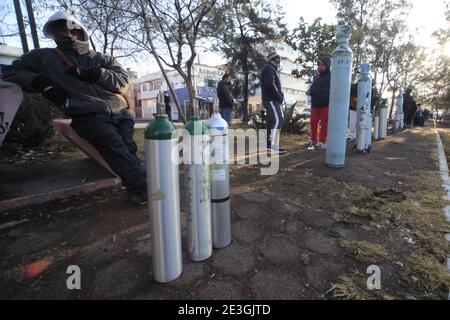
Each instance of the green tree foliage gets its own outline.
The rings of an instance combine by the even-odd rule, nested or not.
[[[20,144],[26,148],[38,146],[54,135],[54,131],[52,123],[53,119],[58,117],[58,113],[53,104],[41,96],[41,94],[24,92],[24,99],[16,114],[6,138],[6,142]]]
[[[223,1],[215,7],[206,25],[206,33],[208,37],[214,41],[213,50],[221,54],[228,62],[228,72],[233,76],[234,82],[234,94],[240,91],[243,98],[243,107],[244,121],[248,121],[248,97],[258,85],[259,70],[265,62],[265,58],[268,53],[268,41],[280,40],[286,33],[286,27],[281,21],[282,14],[280,8],[273,5],[266,1],[260,0],[232,0],[228,1]],[[238,87],[242,88],[241,92]]]
[[[311,25],[307,24],[302,16],[299,20],[298,27],[294,29],[291,33],[286,36],[286,42],[302,54],[295,61],[301,65],[301,68],[293,71],[293,73],[296,77],[313,76],[316,72],[316,65],[318,57],[326,55],[331,56],[334,49],[337,45],[335,38],[335,30],[334,26],[322,23],[321,18],[317,18]]]
[[[391,61],[393,50],[401,41],[400,37],[404,34],[406,27],[405,22],[412,3],[407,0],[330,0],[337,10],[337,16],[338,20],[352,24],[352,36],[350,40],[351,47],[354,52],[354,70],[353,74],[355,78],[361,63],[366,61],[371,62],[375,69],[376,75],[380,72],[384,71],[388,68]]]
[[[435,32],[434,36],[439,42],[439,46],[435,51],[432,57],[432,67],[427,69],[423,74],[422,80],[426,87],[424,90],[425,100],[426,102],[435,107],[448,110],[450,106],[450,1],[447,5],[447,10],[445,13],[447,20],[448,29],[442,29]]]

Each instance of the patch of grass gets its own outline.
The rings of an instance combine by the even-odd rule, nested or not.
[[[301,260],[303,264],[308,265],[309,265],[309,264],[311,260],[311,253],[302,253],[300,259]]]
[[[354,272],[351,276],[344,275],[340,277],[338,283],[332,283],[332,287],[327,293],[327,294],[332,292],[334,297],[339,299],[348,300],[367,300],[371,298],[367,290],[362,288],[362,284],[364,284],[364,280],[362,276],[358,272]]]
[[[371,243],[366,241],[361,241],[347,240],[341,239],[339,242],[340,245],[347,254],[354,255],[358,259],[364,262],[379,262],[380,259],[388,259],[389,255],[385,248],[378,244]]]
[[[367,287],[367,277],[355,270],[349,275],[343,275],[339,277],[338,282],[331,284],[331,288],[325,295],[332,293],[335,298],[345,300],[399,300],[395,297],[386,293],[382,290],[369,290]]]
[[[445,266],[441,264],[434,259],[430,257],[421,256],[416,254],[413,254],[406,259],[405,271],[408,276],[417,276],[419,279],[419,285],[424,288],[428,290],[435,291],[440,288],[444,289],[447,294],[450,287],[450,273],[446,270]]]
[[[134,132],[134,140],[138,148],[138,155],[142,158],[146,157],[145,156],[145,139],[144,132],[145,134],[145,129],[136,129]]]

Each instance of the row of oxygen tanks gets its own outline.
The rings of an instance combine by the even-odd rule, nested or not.
[[[372,142],[372,127],[373,129],[373,137],[375,140],[387,138],[388,120],[388,112],[387,99],[381,99],[380,103],[376,106],[374,115],[372,112],[371,99],[372,101],[372,80],[370,76],[370,64],[361,64],[360,75],[358,82],[357,113],[356,132],[356,139],[353,151],[361,153],[370,153]],[[403,127],[404,117],[402,108],[403,104],[403,98],[401,92],[396,101],[396,110],[394,118],[393,127],[394,132],[401,130]]]
[[[212,256],[213,248],[219,249],[227,247],[231,242],[230,201],[228,125],[219,113],[214,113],[212,117],[205,123],[198,118],[193,118],[184,126],[182,147],[185,184],[185,199],[187,211],[187,248],[190,260],[198,262],[206,260]],[[152,235],[153,276],[156,281],[162,283],[167,283],[177,279],[181,275],[183,270],[181,228],[179,173],[180,161],[176,161],[180,153],[180,138],[177,134],[174,126],[165,115],[157,115],[153,121],[147,126],[145,133],[145,144],[148,192],[149,196],[149,211]]]
[[[328,133],[327,145],[325,163],[332,168],[344,168],[346,155],[348,122],[348,115],[351,85],[353,58],[353,52],[350,47],[349,43],[351,36],[351,25],[339,23],[336,29],[336,39],[338,44],[333,53],[331,68],[329,112]],[[371,151],[372,137],[372,129],[374,126],[374,139],[384,139],[387,135],[387,101],[385,100],[377,106],[376,111],[372,113],[371,99],[372,89],[372,80],[370,76],[371,65],[367,63],[363,63],[360,67],[361,69],[358,87],[356,130],[356,141],[353,150],[360,153],[367,153]],[[403,124],[395,122],[397,127],[401,128]]]

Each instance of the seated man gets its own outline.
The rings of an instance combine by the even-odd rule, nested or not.
[[[57,48],[53,49],[47,48],[37,49],[25,54],[11,65],[3,68],[3,79],[20,84],[25,90],[41,92],[45,97],[57,105],[67,116],[72,118],[71,126],[80,136],[92,144],[99,152],[115,173],[121,177],[123,183],[127,189],[128,196],[131,202],[137,205],[144,205],[147,200],[146,174],[137,155],[137,146],[133,140],[134,122],[127,109],[127,103],[122,95],[127,89],[129,85],[128,74],[113,57],[98,53],[89,49],[89,38],[86,30],[76,18],[65,12],[56,12],[44,26],[44,34],[56,42]]]

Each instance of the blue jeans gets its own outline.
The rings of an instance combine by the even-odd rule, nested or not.
[[[220,113],[223,119],[230,125],[231,125],[232,121],[232,108],[220,108]]]

